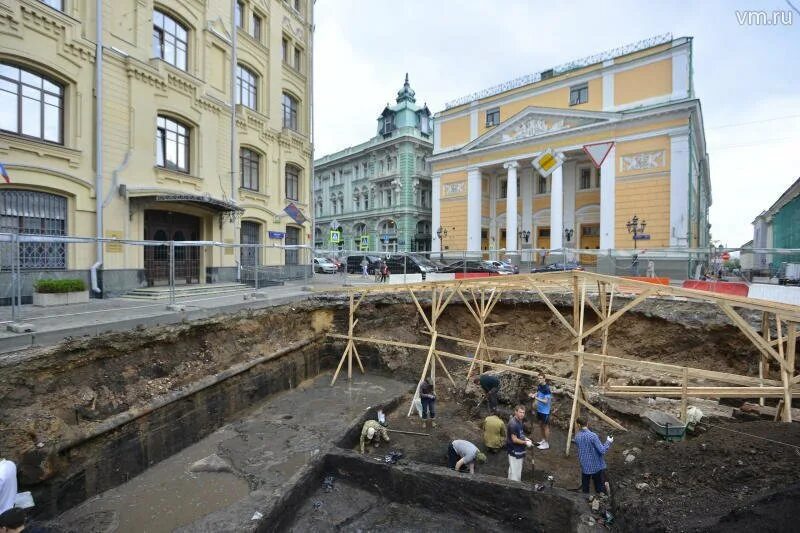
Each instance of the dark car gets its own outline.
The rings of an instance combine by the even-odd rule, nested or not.
[[[495,268],[483,261],[473,260],[458,260],[440,269],[440,272],[455,273],[459,272],[474,273],[499,273],[499,271]]]
[[[421,255],[409,254],[410,255],[396,254],[388,256],[385,260],[391,274],[406,274],[429,273],[437,271],[437,266],[427,258]]]
[[[346,260],[347,270],[348,273],[353,273],[360,274],[362,270],[361,263],[365,256],[368,262],[368,275],[374,275],[376,267],[378,269],[382,260],[377,256],[365,254],[356,254],[348,256]]]
[[[554,272],[560,271],[583,270],[583,267],[576,263],[571,262],[569,263],[555,263],[541,267],[534,267],[531,269],[531,273]]]

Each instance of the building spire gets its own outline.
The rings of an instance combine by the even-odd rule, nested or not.
[[[402,103],[400,102],[407,101],[413,103],[415,102],[415,92],[410,86],[408,73],[406,73],[403,87],[397,94],[397,103]]]

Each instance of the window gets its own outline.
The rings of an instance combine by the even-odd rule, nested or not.
[[[295,11],[296,11],[299,13],[301,10],[301,1],[299,0],[294,0],[293,4],[294,6]]]
[[[597,169],[596,170],[596,187],[599,188],[600,188],[601,184],[601,169],[599,168]]]
[[[237,67],[237,103],[253,109],[257,109],[257,94],[258,76],[253,72],[240,64]]]
[[[486,112],[486,127],[490,127],[498,125],[500,122],[500,112],[499,108],[495,108]]]
[[[250,33],[253,38],[261,43],[261,34],[262,20],[260,16],[254,13],[252,14],[251,20]]]
[[[60,11],[63,11],[63,0],[39,0],[43,3],[51,7]]]
[[[241,226],[241,244],[260,244],[261,224],[250,221],[242,221]],[[253,247],[242,247],[241,250],[240,262],[242,266],[247,266],[252,267],[256,266],[259,253],[259,248]],[[250,274],[248,272],[242,274]]]
[[[299,200],[299,177],[300,169],[291,165],[287,165],[285,171],[285,180],[286,198],[294,200]],[[335,208],[335,201],[334,206]]]
[[[365,190],[363,194],[364,206],[364,210],[368,210],[369,208],[369,193]]]
[[[500,183],[500,191],[499,198],[507,198],[507,180],[502,180]]]
[[[247,189],[255,191],[259,191],[259,177],[260,155],[252,150],[245,148],[241,148],[240,155],[241,187]]]
[[[540,228],[538,231],[538,237],[543,238],[541,237],[548,238],[550,237],[550,228]]]
[[[429,118],[427,114],[421,112],[420,117],[420,129],[421,133],[426,135],[430,133],[429,128]]]
[[[300,49],[296,47],[294,49],[294,61],[293,65],[296,70],[300,71],[301,69],[301,57],[302,53]]]
[[[237,28],[243,28],[243,19],[244,7],[243,2],[237,1],[235,4],[235,24]]]
[[[297,109],[298,105],[297,100],[293,97],[285,93],[283,95],[283,127],[296,131],[298,131]]]
[[[63,145],[63,87],[31,71],[4,63],[0,63],[0,129],[9,132]]]
[[[570,88],[570,105],[576,105],[583,104],[588,102],[588,84],[583,84],[578,86]]]
[[[170,64],[182,70],[186,70],[187,64],[188,33],[186,28],[170,16],[155,9],[153,16],[153,52],[154,56],[160,58]]]
[[[579,189],[584,190],[591,188],[591,168],[581,168],[579,178]]]
[[[286,64],[288,64],[289,55],[289,43],[287,39],[283,37],[282,42],[282,46],[281,50],[282,54],[282,61]]]
[[[42,235],[66,235],[67,200],[63,197],[43,192],[17,190],[0,190],[0,232]],[[66,247],[65,243],[43,242],[20,243],[20,267],[24,270],[59,269],[66,269]],[[8,254],[0,254],[2,270],[11,270]]]
[[[189,132],[190,128],[170,118],[163,116],[158,116],[157,121],[156,149],[157,151],[157,166],[173,170],[184,172],[189,172],[189,146],[190,136]]]
[[[581,225],[581,236],[600,236],[600,231],[599,225],[594,224],[592,225]]]
[[[547,194],[548,190],[548,187],[547,178],[542,176],[539,176],[537,186],[537,194]]]
[[[392,132],[395,128],[394,123],[394,115],[388,113],[384,118],[384,129],[383,133],[388,134]]]
[[[286,245],[300,245],[300,229],[295,227],[287,226],[285,233],[286,233],[284,241]],[[298,265],[298,249],[287,249],[285,252],[285,265]]]

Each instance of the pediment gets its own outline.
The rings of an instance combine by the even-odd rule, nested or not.
[[[617,118],[614,113],[588,112],[571,112],[567,110],[558,110],[546,108],[535,108],[529,107],[522,111],[515,117],[513,117],[493,131],[488,132],[465,147],[468,151],[497,145],[501,145],[553,134],[590,125],[609,122]]]

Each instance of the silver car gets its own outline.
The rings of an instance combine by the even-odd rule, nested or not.
[[[337,269],[336,265],[328,259],[323,257],[315,257],[313,260],[314,272],[321,273],[327,273],[332,274],[336,273]]]

